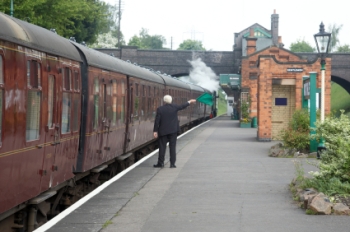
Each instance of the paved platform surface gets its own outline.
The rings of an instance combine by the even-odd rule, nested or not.
[[[156,163],[158,154],[150,158],[104,190],[47,231],[54,232],[96,232],[164,232],[280,232],[311,231],[324,232],[329,231],[346,232],[350,231],[350,216],[309,216],[296,205],[289,190],[288,185],[295,176],[295,171],[293,159],[287,158],[272,158],[268,156],[268,149],[277,142],[258,142],[256,138],[257,128],[239,128],[238,121],[233,121],[226,117],[218,117],[195,129],[178,140],[176,169],[170,169],[168,162],[163,169],[156,169],[151,166]],[[314,169],[303,160],[305,169]]]

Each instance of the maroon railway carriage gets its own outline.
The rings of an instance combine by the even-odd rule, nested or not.
[[[0,126],[1,130],[0,137],[0,213],[8,212],[0,216],[1,221],[7,214],[11,215],[11,209],[18,210],[25,206],[23,203],[45,191],[58,185],[74,176],[72,167],[76,164],[80,123],[80,67],[81,58],[74,46],[68,41],[47,30],[5,15],[0,13]],[[53,191],[46,196],[53,195],[57,192]],[[70,118],[71,124],[67,124],[67,118]]]
[[[62,203],[64,208],[72,200],[64,196],[66,187],[75,187],[78,180],[87,176],[92,176],[104,169],[111,169],[112,175],[118,156],[127,157],[132,155],[145,145],[155,141],[153,137],[153,125],[157,107],[163,104],[163,95],[168,94],[172,95],[175,103],[180,104],[192,98],[196,98],[206,91],[203,88],[182,82],[174,78],[154,72],[107,55],[68,40],[50,31],[0,13],[0,87],[0,231],[10,231],[14,228],[28,227],[24,230],[31,231],[46,221],[48,215],[56,215],[57,206]],[[179,113],[180,126],[184,129],[190,124],[199,122],[210,113],[202,104],[198,103]]]
[[[82,73],[88,74],[83,76],[83,102],[81,131],[78,161],[75,172],[83,172],[99,166],[106,167],[105,163],[120,155],[128,153],[153,140],[153,131],[154,113],[156,108],[159,103],[165,88],[164,79],[155,73],[140,67],[88,48],[78,44],[74,43],[80,51],[85,62],[82,65]]]

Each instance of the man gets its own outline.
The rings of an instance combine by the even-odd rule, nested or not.
[[[195,98],[190,100],[184,104],[180,105],[172,104],[172,97],[169,95],[164,95],[164,105],[157,108],[156,118],[154,124],[154,138],[158,138],[159,152],[158,163],[153,166],[156,168],[160,168],[164,167],[164,162],[166,147],[167,142],[169,142],[170,158],[170,168],[176,168],[175,164],[176,160],[176,148],[177,134],[179,126],[178,117],[177,112],[184,109],[192,103],[196,102]]]

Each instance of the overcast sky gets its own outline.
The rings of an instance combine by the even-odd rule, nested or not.
[[[282,38],[285,48],[289,49],[290,44],[300,39],[304,39],[309,42],[311,46],[315,47],[313,35],[318,32],[321,21],[326,25],[326,32],[330,24],[343,25],[339,35],[341,45],[346,44],[350,44],[350,10],[345,0],[334,0],[330,1],[320,0],[295,0],[291,1],[277,0],[252,0],[248,1],[222,0],[209,1],[197,0],[178,0],[174,1],[160,0],[122,0],[122,10],[121,29],[127,43],[133,35],[138,35],[142,27],[148,29],[150,35],[161,35],[165,37],[167,41],[166,47],[171,47],[171,37],[172,39],[172,47],[175,51],[183,40],[190,39],[201,40],[206,50],[221,51],[232,51],[232,47],[234,43],[234,33],[241,31],[255,23],[259,23],[262,26],[270,30],[271,28],[271,15],[275,9],[277,14],[279,14],[279,34]],[[119,0],[104,0],[113,5],[118,5]]]

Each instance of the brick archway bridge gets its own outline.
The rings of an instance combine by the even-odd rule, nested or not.
[[[126,61],[128,60],[133,63],[153,69],[155,71],[159,71],[176,77],[181,76],[188,75],[191,68],[189,61],[199,58],[218,75],[221,74],[237,73],[239,69],[239,65],[242,57],[235,57],[234,52],[228,51],[189,51],[167,50],[140,50],[136,47],[126,46],[121,49],[96,49],[102,52],[112,55]],[[331,77],[332,81],[340,85],[350,94],[350,53],[333,53],[328,55],[332,58],[332,75]],[[317,54],[313,53],[298,53],[296,54],[308,60],[314,60],[317,58]]]

